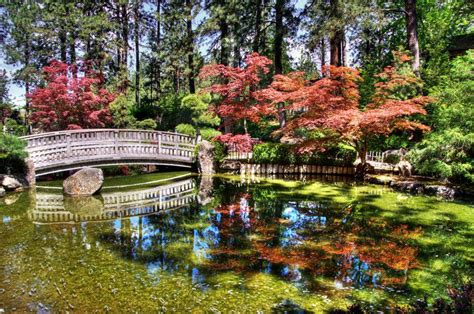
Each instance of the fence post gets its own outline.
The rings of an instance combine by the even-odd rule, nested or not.
[[[158,154],[161,155],[161,146],[162,134],[160,131],[158,134]],[[161,194],[161,191],[160,192]]]
[[[67,149],[66,158],[68,158],[72,157],[71,140],[70,134],[66,134],[66,141]]]

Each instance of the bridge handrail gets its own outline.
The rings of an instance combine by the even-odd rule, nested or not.
[[[173,135],[177,135],[195,140],[196,138],[192,136],[180,133],[168,131],[147,130],[135,129],[112,129],[102,128],[100,129],[82,129],[68,130],[56,131],[46,132],[35,134],[25,136],[21,136],[20,138],[26,140],[37,138],[47,137],[59,135],[77,133],[98,132],[102,132],[106,131],[108,132],[112,131],[125,132],[132,132],[151,133],[155,133]]]
[[[55,167],[73,167],[74,164],[83,162],[92,163],[103,163],[111,160],[115,162],[121,160],[128,162],[139,161],[150,162],[156,160],[163,162],[172,163],[184,162],[189,164],[194,162],[197,138],[187,135],[174,132],[132,129],[89,129],[69,130],[43,133],[21,137],[28,142],[27,150],[36,170],[46,172]]]

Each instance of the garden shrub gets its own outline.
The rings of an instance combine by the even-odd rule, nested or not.
[[[176,126],[176,132],[184,134],[191,136],[196,136],[196,129],[190,124],[184,124],[184,123]]]
[[[151,130],[153,130],[157,128],[157,125],[156,121],[150,118],[148,118],[137,122],[136,125],[138,129]]]
[[[433,87],[430,91],[430,95],[437,99],[436,103],[431,106],[432,116],[432,131],[408,153],[408,157],[419,174],[448,179],[453,182],[474,184],[474,55],[474,51],[470,51],[466,55],[453,60],[450,73],[442,78],[440,85]]]
[[[400,156],[396,154],[389,154],[384,158],[384,162],[391,164],[398,164],[400,161]]]
[[[222,134],[221,132],[212,128],[202,128],[204,129],[200,129],[200,133],[203,140],[211,141],[213,138],[217,136]]]
[[[293,145],[276,143],[264,143],[255,145],[253,149],[253,162],[257,163],[282,164],[308,164],[334,166],[341,166],[352,165],[354,162],[356,157],[356,153],[354,149],[348,146],[342,145],[336,146],[327,150],[324,152],[316,152],[309,154],[299,154]]]
[[[216,162],[218,163],[222,163],[224,160],[226,156],[226,149],[224,144],[218,141],[212,141],[212,142],[214,146],[214,157]]]
[[[0,173],[22,173],[25,168],[24,157],[25,159],[28,155],[25,150],[26,142],[17,137],[13,135],[7,134],[2,134],[0,137]]]

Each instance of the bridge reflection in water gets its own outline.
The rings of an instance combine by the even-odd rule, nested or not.
[[[29,212],[29,216],[32,221],[37,224],[71,223],[107,221],[122,218],[148,215],[164,211],[167,211],[187,206],[193,203],[196,199],[195,188],[195,184],[193,178],[181,181],[146,189],[121,192],[102,193],[99,197],[86,197],[78,198],[66,197],[61,194],[57,194],[37,191],[35,208]]]

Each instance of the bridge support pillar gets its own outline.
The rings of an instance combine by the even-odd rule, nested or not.
[[[215,156],[214,149],[215,149],[214,145],[207,141],[203,141],[199,144],[198,161],[198,168],[200,173],[204,175],[211,175],[215,173],[216,171]]]
[[[28,158],[26,159],[25,160],[25,172],[24,177],[26,182],[29,187],[35,186],[36,184],[36,173],[34,163],[32,159]]]

